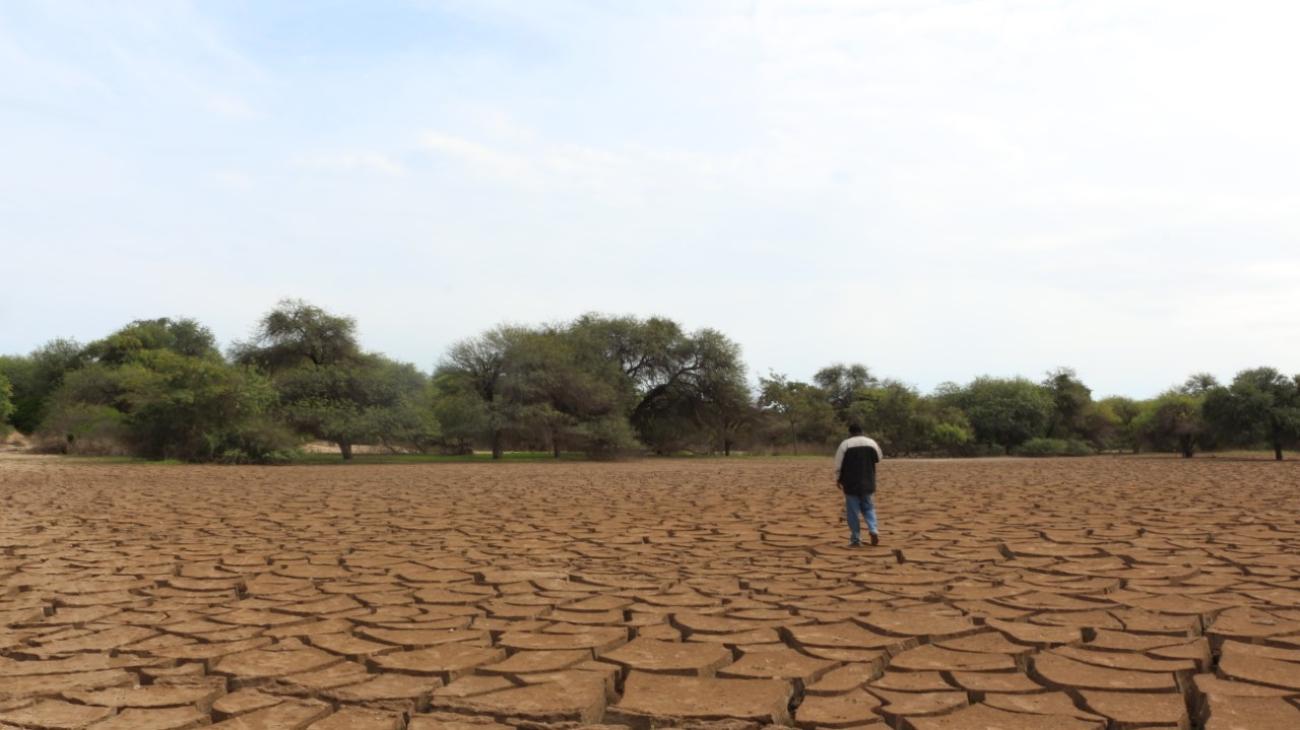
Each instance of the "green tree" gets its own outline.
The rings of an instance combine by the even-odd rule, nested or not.
[[[37,429],[45,415],[48,401],[61,384],[66,373],[82,366],[87,360],[85,349],[80,343],[70,339],[54,339],[39,347],[24,357],[0,357],[0,369],[7,372],[14,387],[14,402],[16,409],[12,421],[20,431],[30,434]]]
[[[221,359],[212,331],[192,319],[159,318],[150,320],[136,320],[105,338],[92,343],[85,348],[84,355],[86,359],[108,365],[123,365],[136,359],[143,352],[165,350],[186,357],[205,359]]]
[[[81,366],[86,360],[83,347],[73,340],[55,339],[24,356],[0,356],[0,373],[6,376],[13,388],[12,402],[15,408],[10,421],[22,433],[31,434],[39,427],[47,411],[48,402],[63,380],[65,373]]]
[[[333,314],[299,299],[283,299],[260,320],[254,337],[250,342],[236,343],[232,349],[232,357],[238,362],[255,366],[270,374],[309,364],[321,367],[354,361],[362,355],[356,336],[356,323],[352,318]]]
[[[960,388],[941,386],[938,393],[943,403],[958,407],[967,415],[978,442],[1002,447],[1006,453],[1027,440],[1044,433],[1052,413],[1053,406],[1051,397],[1041,386],[1024,378],[998,378],[983,376]]]
[[[260,320],[253,338],[232,348],[233,360],[268,373],[278,394],[278,411],[283,421],[301,433],[336,444],[344,461],[351,459],[356,444],[379,444],[394,448],[402,447],[426,449],[438,435],[427,380],[413,365],[399,363],[382,356],[362,352],[356,337],[355,320],[331,313],[300,300],[284,299]]]
[[[1215,376],[1209,373],[1203,372],[1191,374],[1178,389],[1182,393],[1196,397],[1203,397],[1208,394],[1211,390],[1220,386],[1219,382]]]
[[[846,423],[851,418],[848,414],[850,408],[861,396],[863,392],[880,384],[865,365],[837,363],[821,369],[813,377],[813,381],[826,395],[837,416]]]
[[[859,423],[870,437],[878,441],[884,450],[901,455],[913,454],[930,448],[936,423],[928,405],[916,389],[899,381],[886,379],[874,385],[865,385],[856,391],[855,399],[841,416],[842,421]]]
[[[13,389],[8,379],[5,375],[3,371],[0,371],[0,433],[7,433],[9,428],[9,419],[15,410],[12,400]]]
[[[730,456],[737,443],[745,440],[757,420],[758,415],[754,405],[753,395],[741,371],[737,370],[727,377],[711,378],[702,382],[698,394],[697,418],[711,436],[712,445],[721,449],[725,456]]]
[[[630,420],[645,444],[659,453],[668,453],[684,447],[698,447],[702,444],[711,449],[717,436],[724,435],[745,416],[737,396],[746,389],[744,371],[738,346],[716,330],[703,329],[682,338],[649,390],[637,392],[640,397],[630,415]]]
[[[443,445],[450,453],[463,455],[472,453],[474,443],[490,432],[490,420],[486,405],[476,394],[461,387],[458,375],[440,372],[434,376],[433,385],[436,395],[433,401],[433,413],[441,431]]]
[[[469,396],[476,400],[472,421],[481,425],[488,436],[493,459],[500,459],[504,452],[505,440],[509,430],[519,419],[520,403],[509,395],[514,386],[510,381],[519,351],[519,343],[530,333],[521,327],[501,326],[488,331],[477,337],[461,341],[452,346],[434,374],[445,394],[462,398]],[[459,423],[456,428],[457,433],[464,433]]]
[[[509,431],[514,437],[549,447],[557,458],[563,449],[577,449],[593,456],[611,456],[636,447],[636,441],[626,423],[626,401],[621,372],[615,365],[584,346],[585,341],[575,336],[568,327],[552,326],[518,333],[513,340],[509,372],[504,381],[504,393],[516,418]]]
[[[627,415],[640,441],[658,453],[669,453],[701,441],[712,441],[713,429],[704,425],[709,416],[700,410],[702,404],[745,378],[738,346],[716,330],[704,329],[688,334],[673,320],[656,317],[643,320],[632,317],[608,317],[589,313],[570,324],[567,331],[579,342],[578,346],[604,361],[614,363],[622,374],[620,392],[629,405]]]
[[[799,442],[825,444],[837,431],[837,421],[832,407],[824,391],[814,385],[798,381],[792,381],[786,375],[773,373],[766,378],[760,378],[758,402],[759,407],[779,422],[785,434],[785,439],[797,455]]]
[[[87,363],[66,373],[38,432],[69,451],[89,448],[122,449],[142,457],[193,460],[264,460],[287,445],[283,435],[268,419],[275,395],[268,380],[252,370],[228,365],[214,348],[209,331],[191,320],[139,320],[86,347]]]
[[[1276,460],[1282,460],[1284,447],[1300,438],[1300,389],[1297,378],[1289,377],[1270,367],[1260,367],[1239,372],[1229,387],[1212,387],[1205,394],[1204,411],[1207,422],[1225,436],[1230,443],[1249,445],[1265,442],[1272,447]]]
[[[937,412],[930,429],[929,440],[933,448],[941,452],[953,455],[961,454],[975,439],[974,431],[964,413],[956,409],[946,409]]]
[[[399,447],[426,448],[438,435],[431,406],[422,396],[425,392],[425,377],[409,364],[399,363],[378,355],[369,354],[331,365],[305,364],[283,370],[276,374],[274,381],[279,394],[281,414],[288,424],[299,431],[336,444],[344,460],[353,458],[353,447],[357,444],[382,444],[393,450]]]
[[[1103,415],[1111,424],[1108,435],[1098,447],[1102,448],[1116,448],[1138,453],[1142,442],[1138,421],[1144,410],[1143,403],[1131,398],[1120,396],[1112,396],[1099,401],[1097,405],[1103,411]]]
[[[1042,384],[1052,402],[1052,409],[1047,428],[1048,438],[1065,439],[1087,436],[1087,417],[1092,404],[1091,391],[1078,377],[1076,372],[1070,368],[1062,367],[1048,373]]]
[[[1176,451],[1186,458],[1191,458],[1206,432],[1206,427],[1202,411],[1203,397],[1187,393],[1180,389],[1174,389],[1166,392],[1154,399],[1138,418],[1136,424],[1144,442],[1159,451]]]

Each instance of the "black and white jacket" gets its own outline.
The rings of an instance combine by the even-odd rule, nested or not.
[[[845,493],[860,496],[873,494],[876,490],[876,464],[883,459],[883,454],[878,444],[873,439],[859,435],[844,440],[838,447],[835,458],[835,470],[838,483]]]

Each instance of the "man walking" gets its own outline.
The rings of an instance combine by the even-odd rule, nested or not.
[[[865,517],[872,546],[878,545],[879,541],[874,503],[874,495],[876,488],[876,465],[883,457],[880,447],[874,440],[863,435],[863,429],[856,423],[849,426],[850,437],[839,445],[835,458],[836,483],[844,491],[847,522],[850,529],[850,547],[861,547],[859,512]]]

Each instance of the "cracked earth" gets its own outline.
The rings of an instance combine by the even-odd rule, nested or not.
[[[466,464],[263,468],[128,465],[0,455],[0,727],[164,730],[206,726],[243,730],[578,728],[584,726],[751,728],[778,726],[920,730],[1136,729],[1293,730],[1300,727],[1300,467],[1292,463],[1126,458],[1066,460],[890,461],[881,466],[881,546],[849,549],[827,460],[649,461],[613,464]]]

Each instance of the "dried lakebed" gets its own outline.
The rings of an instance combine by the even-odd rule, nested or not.
[[[848,550],[827,460],[648,461],[617,464],[497,464],[257,468],[119,465],[30,457],[0,457],[0,728],[394,729],[608,726],[754,728],[770,725],[917,730],[1204,728],[1212,730],[1300,729],[1300,464],[1199,459],[1092,458],[1079,460],[889,461],[882,469],[881,546]]]

